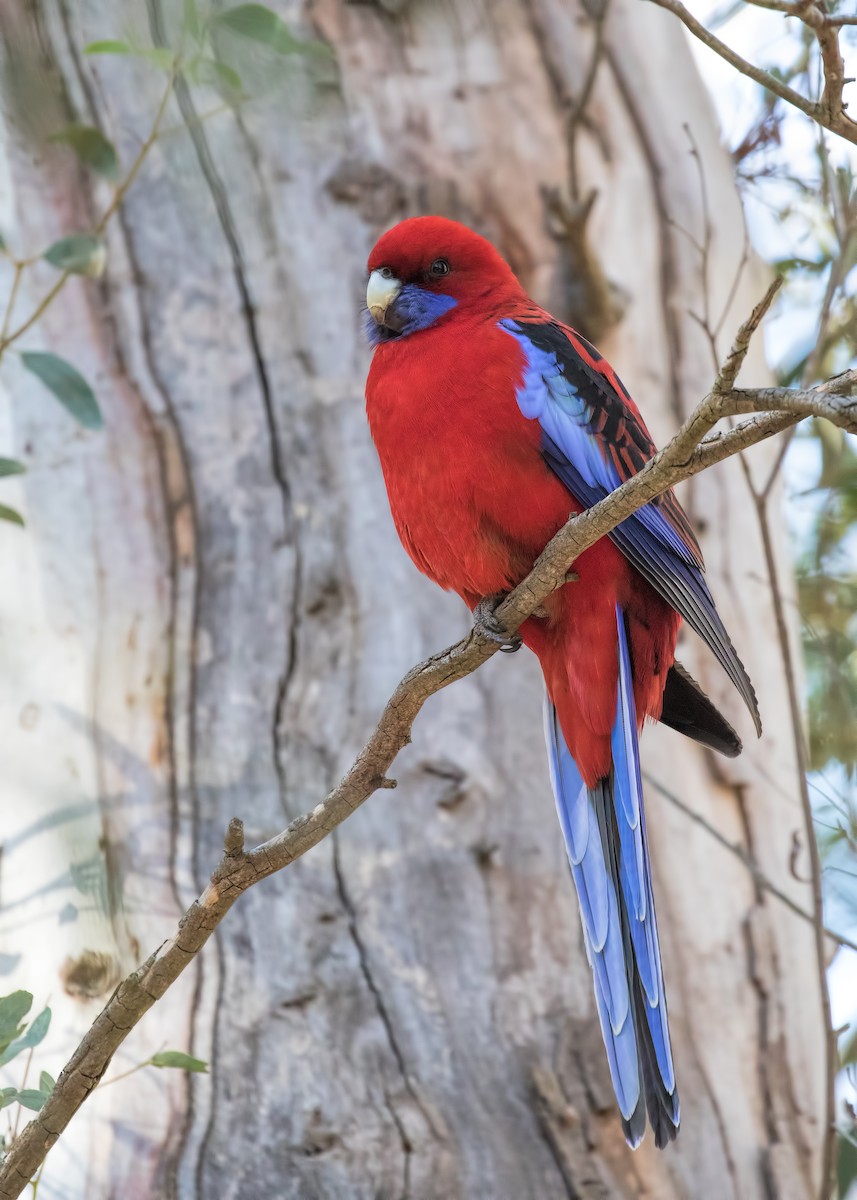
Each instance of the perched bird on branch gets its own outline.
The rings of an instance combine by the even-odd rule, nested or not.
[[[458,223],[435,216],[406,220],[381,237],[368,260],[367,328],[375,349],[366,389],[367,411],[399,537],[418,568],[441,586],[456,591],[474,612],[479,629],[511,650],[525,643],[539,658],[546,685],[545,729],[553,791],[577,891],[603,1037],[626,1140],[636,1148],[644,1134],[647,1113],[659,1148],[677,1136],[679,1114],[643,807],[638,739],[645,717],[657,719],[730,756],[742,748],[733,730],[674,657],[682,617],[707,642],[739,690],[761,730],[754,690],[725,630],[704,579],[702,555],[686,515],[670,491],[642,508],[575,560],[573,573],[510,638],[493,615],[499,598],[524,578],[547,543],[573,513],[589,508],[638,471],[656,450],[637,408],[612,368],[589,342],[534,304],[491,243]]]

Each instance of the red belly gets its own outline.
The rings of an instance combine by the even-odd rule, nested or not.
[[[456,591],[471,608],[483,596],[509,590],[525,576],[549,540],[580,506],[542,460],[539,423],[524,419],[508,381],[516,379],[517,363],[487,360],[476,385],[462,378],[458,362],[420,361],[431,349],[431,340],[414,338],[414,346],[395,346],[397,371],[373,369],[367,388],[367,412],[383,470],[394,520],[403,544],[418,568],[445,589]],[[570,750],[588,784],[610,771],[610,734],[615,713],[617,678],[616,605],[620,603],[628,618],[638,717],[659,716],[666,673],[672,663],[679,618],[635,571],[607,537],[580,556],[573,566],[580,579],[559,589],[547,602],[548,618],[530,618],[521,629],[525,642],[538,656]],[[512,339],[501,335],[497,354],[519,353]],[[414,379],[431,381],[422,392]]]

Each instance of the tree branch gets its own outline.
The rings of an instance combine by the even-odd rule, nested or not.
[[[367,744],[337,787],[311,811],[293,821],[284,831],[249,852],[243,848],[243,826],[235,818],[225,836],[224,853],[207,887],[182,917],[177,931],[118,987],[65,1066],[48,1101],[13,1144],[0,1170],[0,1200],[11,1200],[20,1195],[61,1133],[103,1076],[116,1050],[147,1011],[160,999],[198,953],[240,895],[261,880],[283,869],[316,845],[379,788],[394,786],[387,773],[400,750],[410,742],[413,723],[428,697],[478,668],[498,650],[498,644],[473,631],[463,640],[414,667],[396,688]],[[572,561],[626,518],[682,480],[824,408],[824,416],[846,429],[857,432],[857,407],[845,397],[857,390],[857,372],[800,393],[770,387],[754,391],[732,389],[751,339],[779,288],[778,280],[742,327],[711,391],[670,442],[641,471],[593,507],[569,519],[540,556],[530,573],[497,608],[497,616],[510,632],[515,630],[565,578]],[[720,419],[765,408],[764,412],[717,436],[709,433]]]
[[[830,18],[817,0],[797,0],[792,4],[779,3],[775,0],[765,0],[760,6],[798,17],[812,29],[819,44],[825,83],[820,101],[812,101],[769,72],[745,60],[697,20],[679,0],[650,0],[655,4],[675,14],[692,34],[741,73],[804,113],[821,126],[857,145],[857,123],[847,116],[843,93],[846,77],[836,29],[842,24],[852,23],[853,18]]]

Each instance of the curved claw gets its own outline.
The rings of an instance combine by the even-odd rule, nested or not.
[[[473,610],[474,627],[480,634],[488,639],[498,643],[500,651],[506,653],[513,653],[520,649],[522,642],[520,634],[516,632],[511,634],[506,631],[496,617],[495,610],[498,604],[506,597],[501,593],[493,596],[483,597]]]

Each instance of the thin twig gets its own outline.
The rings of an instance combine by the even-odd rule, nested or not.
[[[95,228],[95,233],[99,236],[103,234],[110,220],[118,209],[140,170],[145,159],[158,137],[160,128],[173,87],[178,66],[176,62],[170,72],[167,86],[163,94],[150,131],[132,163],[126,176],[116,187],[112,198]],[[8,321],[4,322],[3,332],[0,336],[0,355],[37,323],[64,288],[72,273],[64,270],[27,319],[9,334]],[[5,316],[11,317],[12,296]],[[15,290],[18,279],[12,282]]]
[[[740,860],[747,869],[758,886],[778,899],[794,913],[810,924],[815,925],[815,917],[774,884],[761,868],[753,856],[742,846],[729,840],[704,817],[693,809],[647,772],[643,770],[643,778],[673,805],[699,826],[719,844]],[[837,945],[857,951],[857,943],[827,926],[823,926],[824,933]]]
[[[32,1063],[35,1048],[31,1046],[28,1052],[19,1092],[25,1090],[28,1076]],[[23,1110],[23,1106],[19,1104],[15,1117],[14,1127],[12,1131],[12,1137],[13,1141],[17,1136],[21,1113]]]
[[[0,330],[0,345],[4,344],[6,339],[9,327],[13,314],[19,288],[23,272],[26,265],[23,261],[15,261],[13,279],[3,318],[2,327]]]
[[[824,68],[825,84],[821,99],[817,102],[809,99],[774,75],[744,59],[697,20],[680,0],[650,0],[676,15],[693,35],[741,73],[804,113],[819,124],[857,145],[857,123],[847,116],[842,98],[842,92],[846,81],[841,55],[832,22],[826,17],[817,25],[801,11],[801,19],[812,26],[818,39]],[[816,8],[815,4],[806,4],[807,12]]]

